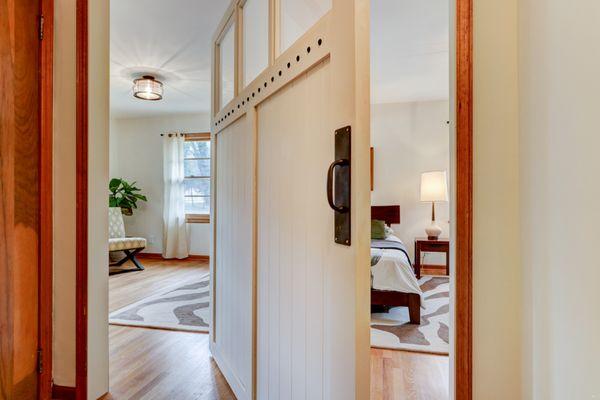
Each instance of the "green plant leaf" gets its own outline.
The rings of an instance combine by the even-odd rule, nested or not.
[[[118,178],[114,178],[110,180],[109,185],[109,190],[114,192],[115,191],[116,191],[121,184],[122,180]]]
[[[137,209],[137,200],[147,201],[147,197],[140,193],[141,189],[135,186],[137,182],[130,183],[121,178],[113,178],[109,183],[109,189],[111,193],[109,193],[109,205],[112,207],[120,207],[128,212],[132,209]],[[125,215],[131,215],[130,213]]]

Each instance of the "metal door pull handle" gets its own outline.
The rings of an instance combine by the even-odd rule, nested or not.
[[[349,166],[349,160],[345,159],[340,159],[333,162],[329,167],[327,177],[327,195],[329,204],[331,208],[335,211],[342,213],[346,213],[349,211],[349,207],[342,205],[339,206],[335,204],[335,197],[333,191],[333,177],[336,167],[341,166],[339,167]]]

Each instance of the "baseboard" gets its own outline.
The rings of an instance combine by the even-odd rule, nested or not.
[[[69,387],[65,386],[53,385],[52,388],[52,399],[55,400],[75,400],[76,398],[76,391],[75,387]]]
[[[144,253],[140,253],[136,256],[138,259],[159,260],[164,260],[161,253],[150,253],[142,252]],[[189,255],[186,259],[178,260],[176,261],[203,261],[208,262],[209,260],[209,256],[207,255]]]

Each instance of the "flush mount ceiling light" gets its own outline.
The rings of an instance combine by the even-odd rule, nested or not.
[[[161,100],[163,96],[163,84],[152,76],[146,75],[141,78],[134,80],[133,90],[133,94],[136,98],[144,100],[150,100],[154,101]]]

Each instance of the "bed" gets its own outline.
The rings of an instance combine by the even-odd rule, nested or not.
[[[376,312],[387,311],[392,307],[409,307],[410,324],[420,324],[421,297],[422,293],[417,280],[405,246],[397,237],[390,235],[383,241],[373,240],[371,247],[372,264],[371,269],[372,277],[371,300],[372,311]],[[382,220],[388,225],[400,223],[400,206],[371,206],[371,218],[375,220]]]

